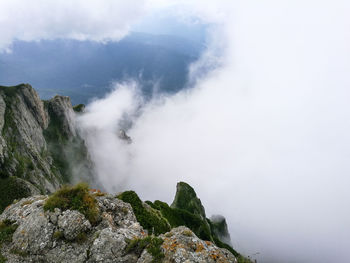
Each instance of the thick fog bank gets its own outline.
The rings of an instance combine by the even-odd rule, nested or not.
[[[88,106],[84,115],[79,120],[94,160],[99,178],[108,191],[118,191],[132,188],[138,192],[143,199],[160,199],[170,202],[174,195],[176,182],[183,180],[194,186],[209,214],[221,214],[226,215],[234,247],[246,255],[257,253],[258,262],[348,262],[348,254],[350,227],[350,194],[347,188],[349,184],[350,131],[349,82],[348,74],[350,68],[348,3],[340,1],[330,3],[315,1],[264,1],[223,1],[219,4],[210,2],[200,5],[190,5],[204,21],[216,23],[217,27],[212,33],[212,45],[192,69],[192,78],[197,79],[195,88],[170,97],[162,97],[145,104],[137,94],[137,83],[122,83],[109,96]],[[127,132],[134,141],[130,144],[118,138],[119,128],[125,128],[125,119],[133,122]],[[199,75],[201,67],[214,63],[217,68],[205,76]]]

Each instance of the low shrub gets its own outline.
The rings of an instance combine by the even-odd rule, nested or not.
[[[99,219],[99,211],[95,197],[89,192],[89,187],[86,183],[81,183],[74,186],[65,186],[50,196],[44,205],[44,210],[46,211],[48,210],[53,212],[55,208],[59,208],[64,211],[69,209],[72,210],[76,210],[83,214],[89,220],[91,224],[95,225]]]
[[[162,234],[171,230],[166,220],[162,218],[155,213],[153,213],[145,208],[142,202],[138,196],[134,191],[125,191],[116,197],[125,202],[129,203],[132,207],[137,220],[141,224],[143,228],[156,235]]]

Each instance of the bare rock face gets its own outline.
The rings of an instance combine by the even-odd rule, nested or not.
[[[39,193],[44,194],[54,192],[64,183],[69,182],[74,172],[70,161],[73,156],[79,156],[79,160],[74,159],[75,166],[84,168],[91,165],[88,159],[85,144],[78,134],[75,122],[75,115],[69,97],[57,96],[47,101],[42,101],[35,90],[27,83],[12,87],[0,87],[0,191],[0,212],[14,199]],[[89,167],[85,169],[84,174],[91,175]],[[1,189],[1,185],[9,185]]]
[[[147,240],[155,238],[162,241],[157,248],[162,257],[156,262],[237,262],[235,257],[227,250],[219,248],[210,242],[201,240],[189,229],[185,227],[178,227],[158,237],[148,234],[137,221],[131,205],[107,194],[100,194],[95,196],[100,214],[100,220],[93,225],[80,212],[73,210],[62,211],[57,208],[52,211],[44,211],[43,207],[48,197],[43,195],[26,198],[6,208],[0,216],[0,223],[5,222],[17,225],[11,239],[0,244],[0,257],[6,258],[8,263],[41,262],[79,263],[108,262],[140,263],[155,262],[155,256],[148,246],[137,244],[142,244]]]

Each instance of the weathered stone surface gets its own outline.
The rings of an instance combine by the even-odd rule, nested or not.
[[[126,237],[132,238],[132,231],[114,231],[110,228],[105,228],[99,233],[97,238],[94,241],[90,249],[91,256],[88,262],[136,262],[137,258],[136,256],[131,254],[125,255],[124,250],[127,245],[126,241]],[[139,233],[136,237],[141,235]]]
[[[64,236],[67,240],[75,240],[79,234],[83,233],[91,229],[91,225],[89,221],[86,219],[84,215],[77,211],[76,211],[67,210],[62,213],[63,214],[58,216],[57,224],[59,228],[63,232]]]
[[[58,208],[51,212],[43,210],[43,206],[48,196],[36,196],[23,199],[5,209],[0,216],[0,221],[10,220],[19,225],[12,237],[12,242],[1,244],[0,253],[8,259],[7,263],[41,262],[80,263],[106,262],[141,263],[152,262],[152,255],[148,253],[147,246],[141,253],[132,251],[125,252],[130,240],[140,240],[148,236],[147,234],[136,220],[136,218],[130,205],[110,195],[101,195],[95,197],[101,214],[101,219],[97,224],[92,226],[80,212],[72,210],[62,211]],[[216,247],[213,243],[201,240],[194,235],[192,231],[185,227],[178,227],[160,237],[165,241],[160,247],[165,256],[162,262],[236,262],[234,256],[226,250]],[[79,232],[84,234],[78,238]]]
[[[232,262],[237,263],[236,259],[230,252],[225,249],[218,248],[212,242],[200,240],[189,228],[182,226],[173,229],[169,232],[161,236],[164,241],[161,247],[165,255],[163,262],[170,262],[183,263],[187,262],[200,263],[213,263],[217,262],[226,263]],[[153,259],[147,250],[144,250],[142,254],[137,263],[151,263]]]
[[[25,224],[21,224],[17,229],[13,236],[13,248],[25,252],[37,253],[48,247],[52,245],[52,238],[54,227],[47,219],[43,213],[37,212],[29,215],[25,221]]]
[[[128,227],[132,225],[137,221],[130,204],[124,202],[116,198],[111,195],[107,195],[103,197],[97,197],[98,204],[102,212],[103,220],[102,224],[106,225],[106,227],[110,227],[114,228],[119,227]]]

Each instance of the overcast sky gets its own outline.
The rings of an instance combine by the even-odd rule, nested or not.
[[[110,191],[133,188],[145,199],[159,199],[171,202],[174,195],[176,182],[182,180],[189,182],[197,191],[209,214],[219,213],[227,217],[233,243],[238,250],[248,255],[258,252],[259,262],[349,262],[350,206],[349,176],[350,138],[349,74],[350,70],[350,4],[346,1],[275,1],[271,0],[259,1],[106,1],[4,1],[0,3],[0,48],[9,50],[14,39],[30,41],[60,38],[101,41],[116,41],[125,35],[132,26],[151,13],[175,4],[176,15],[189,22],[212,24],[209,48],[198,62],[192,66],[191,77],[197,80],[195,89],[169,97],[157,99],[145,105],[137,92],[137,83],[116,84],[117,90],[105,98],[88,106],[87,112],[80,120],[101,180]],[[126,116],[132,118],[135,125],[128,131],[133,139],[133,145],[123,145],[115,136],[119,122]],[[199,70],[207,64],[215,64],[217,68],[204,77]],[[142,115],[134,115],[141,104]]]

